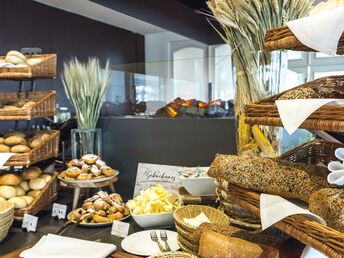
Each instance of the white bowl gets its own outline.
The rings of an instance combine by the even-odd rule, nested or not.
[[[197,178],[181,178],[181,183],[184,188],[193,196],[209,196],[216,195],[215,189],[216,191],[215,179],[210,177],[199,177]]]
[[[168,228],[173,226],[174,224],[173,212],[163,212],[165,213],[150,214],[146,214],[138,215],[132,214],[132,216],[134,220],[140,227],[145,228]]]

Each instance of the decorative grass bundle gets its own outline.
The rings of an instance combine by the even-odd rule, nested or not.
[[[103,97],[109,85],[111,77],[111,72],[109,68],[109,61],[107,61],[105,69],[101,69],[98,58],[90,58],[86,64],[79,62],[77,58],[73,58],[68,62],[64,64],[64,70],[62,75],[62,79],[66,95],[73,105],[76,111],[78,127],[80,129],[95,129],[99,116],[103,101]]]
[[[286,21],[297,19],[308,14],[312,4],[313,0],[208,0],[207,4],[212,13],[206,13],[207,17],[215,18],[221,26],[223,32],[217,31],[226,43],[231,47],[233,61],[236,71],[236,85],[235,108],[237,118],[243,113],[245,104],[251,103],[265,97],[273,85],[267,85],[263,78],[267,70],[265,66],[271,64],[271,57],[270,53],[264,50],[264,39],[266,31],[282,26]],[[239,151],[251,142],[251,133],[243,137],[243,133],[238,132],[239,137],[237,142]],[[239,125],[244,119],[240,119],[238,128],[245,128]]]

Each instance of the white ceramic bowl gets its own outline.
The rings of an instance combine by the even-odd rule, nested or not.
[[[140,227],[145,228],[168,228],[173,226],[174,224],[173,212],[166,212],[164,213],[150,214],[146,214],[138,215],[132,214],[132,216],[135,221]]]
[[[210,177],[199,177],[197,178],[181,178],[181,183],[184,188],[193,196],[209,196],[216,195],[215,189],[216,191],[215,179]]]

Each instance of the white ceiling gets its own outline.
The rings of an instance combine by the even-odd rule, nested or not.
[[[95,20],[117,27],[125,29],[137,33],[142,34],[146,34],[166,31],[161,28],[124,14],[90,1],[88,0],[34,0],[34,1],[53,7],[69,12],[77,14]]]

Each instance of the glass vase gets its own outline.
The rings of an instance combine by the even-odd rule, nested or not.
[[[72,129],[71,132],[71,149],[72,159],[78,159],[82,156],[86,154],[95,154],[101,156],[102,154],[102,146],[101,129]]]

